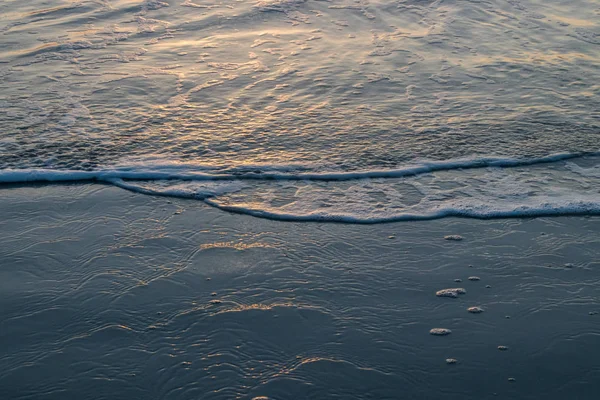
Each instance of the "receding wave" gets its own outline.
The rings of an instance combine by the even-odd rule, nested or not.
[[[501,168],[508,168],[550,163],[589,156],[596,156],[600,153],[561,153],[543,157],[530,159],[488,158],[423,162],[419,164],[398,169],[338,172],[302,172],[298,173],[278,172],[273,172],[270,167],[261,172],[235,172],[231,173],[223,172],[210,173],[204,172],[205,168],[200,168],[183,164],[179,167],[171,165],[167,167],[154,166],[119,167],[112,169],[84,171],[80,170],[26,169],[7,169],[0,172],[0,183],[22,183],[61,182],[93,180],[111,182],[118,179],[139,180],[204,180],[208,181],[237,180],[300,180],[333,181],[386,178],[398,178],[440,171],[445,171],[494,167]]]
[[[567,201],[562,204],[543,203],[536,206],[528,206],[518,205],[512,208],[504,209],[493,209],[478,205],[465,205],[461,207],[436,209],[434,212],[419,214],[401,213],[394,215],[379,217],[360,216],[320,213],[301,215],[278,213],[233,206],[224,206],[207,199],[206,203],[226,211],[268,219],[293,222],[333,222],[359,224],[372,224],[409,221],[421,221],[439,219],[449,217],[455,217],[481,219],[519,218],[551,216],[600,215],[600,201],[586,200],[579,200]]]
[[[31,183],[81,181],[100,181],[143,194],[197,199],[226,211],[285,221],[320,221],[354,223],[380,223],[396,221],[439,219],[445,217],[494,218],[600,214],[600,162],[597,153],[562,153],[533,159],[490,158],[424,162],[390,170],[344,171],[339,172],[280,166],[213,168],[189,165],[157,165],[141,164],[92,171],[36,169],[10,170],[0,171],[0,183]]]

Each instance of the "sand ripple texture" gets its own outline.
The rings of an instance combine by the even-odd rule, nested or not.
[[[5,399],[249,399],[262,396],[269,399],[340,398],[388,399],[405,398],[490,399],[595,399],[600,376],[598,339],[600,332],[597,315],[588,314],[599,309],[598,219],[576,217],[483,221],[456,219],[376,225],[355,225],[284,223],[224,213],[197,201],[146,196],[105,185],[57,185],[6,188],[0,198],[0,347],[0,390]],[[451,287],[456,277],[462,277],[468,292],[456,300],[433,296],[438,288]],[[433,326],[451,329],[453,334],[439,338],[428,333]],[[475,303],[487,311],[476,316],[464,311]],[[476,272],[491,288],[465,279]],[[444,241],[444,236],[458,233],[465,238],[460,242]],[[448,358],[461,360],[455,365],[446,365]],[[498,351],[498,345],[509,346],[511,351]]]

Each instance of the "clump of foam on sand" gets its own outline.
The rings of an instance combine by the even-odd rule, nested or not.
[[[454,241],[462,241],[464,238],[462,236],[458,235],[447,235],[443,237],[445,240]]]
[[[441,297],[447,297],[456,298],[460,296],[458,295],[465,294],[466,294],[466,290],[463,288],[449,288],[447,289],[443,289],[436,292],[436,296]]]
[[[478,307],[474,306],[476,307],[470,307],[466,310],[470,313],[479,314],[477,313],[482,313],[484,310],[482,308]]]
[[[439,336],[444,336],[448,335],[452,332],[450,329],[442,328],[434,328],[430,330],[430,334],[432,335]]]

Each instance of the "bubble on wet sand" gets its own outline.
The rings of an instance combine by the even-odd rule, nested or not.
[[[446,289],[443,289],[436,292],[436,296],[441,297],[449,297],[456,298],[460,295],[462,294],[466,294],[466,290],[463,288],[450,288]]]
[[[432,335],[439,336],[445,336],[450,334],[451,332],[451,330],[450,329],[442,328],[434,328],[430,330],[430,334]]]
[[[475,306],[474,307],[470,307],[466,310],[470,313],[479,314],[477,313],[482,313],[484,310],[482,308]]]
[[[480,277],[475,276],[471,276],[467,279],[470,281],[479,281],[480,279]]]
[[[462,236],[458,235],[448,235],[444,236],[444,239],[450,241],[462,241],[464,238]]]

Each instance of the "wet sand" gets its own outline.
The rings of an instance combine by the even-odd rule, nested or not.
[[[451,218],[434,221],[363,225],[279,222],[222,212],[199,201],[146,196],[103,184],[4,187],[0,193],[0,392],[5,399],[221,399],[265,397],[273,399],[438,399],[597,399],[600,395],[600,217],[568,217],[482,221]],[[464,287],[466,293],[454,296],[435,296],[439,290]],[[440,337],[429,333],[434,327],[452,331]],[[461,235],[461,241],[444,240],[447,235]],[[467,312],[473,306],[485,312]]]

